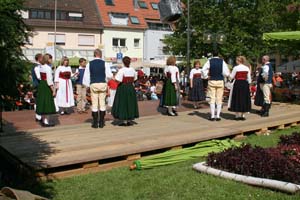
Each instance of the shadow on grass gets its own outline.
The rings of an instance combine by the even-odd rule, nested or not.
[[[47,163],[44,161],[51,155],[57,152],[52,148],[51,148],[49,143],[41,140],[38,136],[33,133],[27,132],[17,132],[15,128],[13,123],[6,122],[4,130],[0,137],[0,158],[1,162],[0,169],[0,188],[4,187],[11,187],[16,189],[25,190],[29,191],[35,194],[50,198],[54,197],[54,189],[46,184],[37,177],[37,171],[42,171],[47,167]],[[44,135],[48,131],[45,128],[45,132],[41,131]]]

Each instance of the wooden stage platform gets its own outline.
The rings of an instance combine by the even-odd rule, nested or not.
[[[224,107],[221,122],[212,122],[207,120],[209,114],[209,110],[205,109],[180,112],[178,117],[172,117],[160,115],[147,116],[136,120],[137,124],[130,127],[123,127],[115,126],[108,120],[104,129],[91,129],[90,123],[86,123],[30,130],[23,132],[11,133],[0,137],[0,153],[5,156],[8,162],[13,162],[35,171],[36,175],[44,177],[61,177],[99,171],[111,168],[115,166],[128,165],[134,160],[144,156],[170,149],[180,148],[202,141],[216,138],[231,137],[242,137],[246,134],[255,132],[258,133],[264,132],[271,128],[283,128],[287,126],[295,126],[300,124],[300,105],[295,105],[274,103],[270,113],[270,117],[264,118],[252,113],[246,115],[247,121],[237,121],[233,120],[235,114],[228,112]]]

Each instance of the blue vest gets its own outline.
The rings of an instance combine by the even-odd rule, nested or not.
[[[223,73],[223,60],[219,58],[211,58],[209,62],[210,62],[210,68],[209,70],[210,80],[224,80]]]
[[[36,87],[34,88],[38,87],[39,81],[36,75],[35,70],[34,70],[37,65],[38,67],[38,64],[34,64],[34,65],[31,70],[31,74],[33,87]]]
[[[96,59],[89,63],[90,65],[90,84],[95,83],[105,83],[106,81],[105,64],[104,60]]]
[[[273,73],[273,69],[272,68],[271,63],[267,63],[269,64],[265,64],[269,66],[268,78],[269,79],[265,80],[262,75],[263,71],[264,70],[261,70],[259,75],[259,79],[261,82],[262,83],[272,84]]]
[[[79,73],[78,78],[76,81],[76,84],[78,84],[82,85],[83,79],[83,77],[85,69],[79,69]]]

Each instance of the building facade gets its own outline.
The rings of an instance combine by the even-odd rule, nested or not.
[[[76,1],[76,5],[72,0],[57,1],[57,5],[55,10],[55,1],[51,1],[45,0],[41,1],[37,0],[26,0],[24,3],[24,9],[22,13],[25,23],[30,26],[33,31],[33,37],[30,38],[29,42],[23,49],[24,55],[30,60],[34,60],[34,55],[37,53],[43,53],[47,52],[55,55],[57,61],[63,56],[68,56],[69,58],[76,57],[84,57],[88,59],[93,59],[93,50],[103,46],[103,39],[102,41],[103,29],[102,24],[100,19],[95,0],[80,0]],[[54,54],[54,45],[56,50]],[[55,17],[55,12],[56,14],[56,20]]]

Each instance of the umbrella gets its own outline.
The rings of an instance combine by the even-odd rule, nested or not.
[[[139,170],[144,169],[149,169],[160,166],[174,164],[180,162],[186,161],[194,158],[206,156],[210,153],[215,152],[220,152],[228,148],[232,147],[236,147],[241,145],[241,143],[228,139],[224,139],[226,140],[213,140],[201,142],[192,147],[176,150],[170,150],[163,153],[143,158],[139,160],[134,161],[133,165],[130,166],[130,169],[135,169]]]

